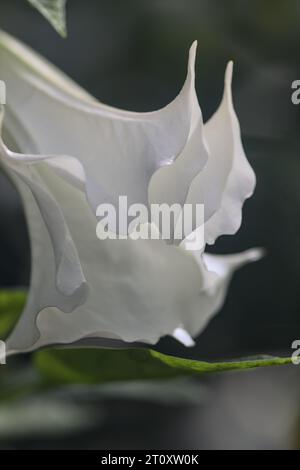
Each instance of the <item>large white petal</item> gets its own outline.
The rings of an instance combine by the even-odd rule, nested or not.
[[[33,256],[33,281],[31,287],[31,297],[35,299],[35,304],[27,308],[8,343],[10,349],[29,349],[47,344],[70,343],[87,337],[114,338],[128,342],[141,341],[153,344],[162,336],[172,333],[179,325],[192,323],[201,313],[201,292],[204,280],[202,273],[194,259],[180,248],[168,246],[161,240],[113,240],[99,241],[96,236],[96,219],[88,204],[83,193],[65,182],[53,173],[46,164],[39,163],[36,167],[48,191],[53,193],[64,214],[66,222],[73,237],[89,289],[88,297],[85,303],[68,314],[62,312],[54,296],[49,306],[33,313],[31,309],[39,304],[40,296],[47,287],[44,276],[52,276],[51,252],[39,253],[39,257]],[[33,250],[38,250],[45,235],[44,225],[40,223],[42,218],[34,198],[25,197],[22,193],[27,211],[28,222],[32,229],[30,233],[34,235]],[[36,335],[36,326],[40,335],[38,341]]]
[[[224,270],[218,269],[211,263],[212,255],[196,256],[180,247],[166,245],[163,240],[98,240],[96,236],[96,218],[86,200],[84,193],[57,176],[47,164],[39,163],[34,166],[35,178],[29,171],[25,179],[23,173],[29,165],[30,170],[33,165],[22,161],[22,156],[10,153],[3,154],[5,148],[2,144],[2,161],[14,176],[24,202],[32,245],[32,278],[28,303],[19,322],[7,343],[8,351],[24,351],[47,345],[69,344],[89,338],[110,339],[155,344],[163,335],[172,335],[190,347],[193,343],[191,339],[199,334],[222,305],[232,271],[242,262],[249,260],[249,254],[234,258],[216,258],[216,265],[225,266]],[[76,248],[80,265],[89,288],[85,300],[77,297],[73,300],[78,302],[65,306],[56,289],[56,261],[55,250],[61,241],[61,233],[72,235],[71,246]],[[73,262],[65,265],[64,279],[70,279],[74,266]],[[49,227],[50,218],[55,216],[54,227]],[[43,188],[33,186],[37,178]],[[56,215],[57,207],[61,208]]]
[[[255,175],[246,158],[243,148],[239,123],[232,102],[232,63],[229,63],[225,75],[225,86],[223,98],[220,107],[210,120],[204,125],[204,135],[209,151],[209,156],[207,164],[202,171],[193,179],[186,202],[192,204],[203,203],[205,210],[205,238],[208,244],[213,244],[220,235],[228,235],[233,234],[240,228],[242,217],[242,208],[245,200],[253,194],[256,180]]]
[[[166,188],[158,178],[154,197],[169,197],[166,202],[184,200],[190,180],[200,171],[207,158],[201,113],[194,90],[194,71],[195,45],[191,48],[188,75],[184,88],[176,100],[160,111],[152,113],[131,113],[118,110],[97,103],[83,91],[33,53],[6,35],[0,34],[0,73],[8,85],[8,112],[4,123],[23,153],[14,153],[0,142],[0,160],[20,190],[27,216],[32,248],[32,277],[28,303],[18,324],[8,341],[9,350],[29,350],[49,344],[68,344],[92,338],[119,340],[130,343],[137,341],[154,344],[164,335],[172,335],[188,346],[193,344],[192,338],[201,332],[209,320],[221,307],[232,272],[248,255],[213,262],[223,269],[211,268],[212,256],[186,252],[183,247],[167,246],[163,240],[97,240],[95,209],[100,202],[113,202],[117,206],[116,197],[127,194],[129,202],[148,203],[148,182],[158,168],[179,159],[172,172]],[[231,175],[238,174],[236,132],[234,114],[227,86],[223,105],[212,120],[214,131],[210,134],[211,124],[204,131],[214,156],[200,175],[204,175],[204,198],[195,202],[206,202],[219,183],[220,189],[211,206],[217,223],[209,225],[210,240],[219,231],[230,203],[230,215],[236,225],[235,196],[239,192]],[[226,151],[225,162],[218,173],[220,149],[211,138],[218,129]],[[216,172],[214,183],[207,178]],[[178,187],[181,173],[183,186]],[[85,187],[91,207],[86,201]],[[194,197],[192,187],[188,196]]]
[[[22,136],[22,142],[18,142],[24,153],[68,155],[77,158],[83,167],[86,178],[86,186],[89,200],[95,210],[100,203],[109,202],[117,204],[119,195],[128,195],[128,203],[148,203],[148,184],[154,172],[159,168],[174,161],[185,146],[190,134],[195,99],[194,82],[194,67],[196,48],[196,42],[191,48],[186,82],[177,98],[167,106],[157,112],[139,113],[123,111],[96,102],[29,49],[4,33],[0,33],[0,74],[7,86],[7,115],[6,122],[10,131]],[[57,160],[50,163],[55,166]],[[64,164],[60,162],[60,170]],[[73,167],[72,174],[76,172]]]

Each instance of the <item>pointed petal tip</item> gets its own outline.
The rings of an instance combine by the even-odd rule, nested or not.
[[[251,249],[247,252],[248,254],[248,258],[249,262],[255,262],[260,260],[266,256],[267,254],[267,250],[263,249],[265,248],[255,248]]]
[[[222,278],[228,278],[237,270],[250,263],[257,262],[265,256],[265,250],[261,248],[254,248],[243,252],[230,255],[215,255],[207,253],[204,254],[204,258],[206,266],[208,270],[217,274]]]
[[[198,40],[194,40],[191,46],[191,49],[196,50],[198,45]]]
[[[197,50],[198,42],[196,39],[192,44],[189,51],[189,59],[190,65],[194,67],[196,58],[196,54]]]
[[[178,341],[186,347],[187,347],[191,348],[195,346],[195,342],[188,332],[183,328],[181,327],[179,327],[175,329],[172,336]]]
[[[262,259],[266,254],[266,250],[262,248],[254,248],[246,251],[235,256],[234,257],[233,268],[236,269],[245,265],[249,263],[253,263],[258,261]]]
[[[225,77],[225,83],[229,88],[229,86],[231,87],[233,75],[233,71],[234,63],[231,59],[231,61],[229,61],[226,68]]]

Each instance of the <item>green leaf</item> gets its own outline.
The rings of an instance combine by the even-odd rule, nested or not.
[[[27,0],[30,4],[40,12],[50,23],[59,34],[63,37],[67,37],[66,18],[66,0]]]
[[[17,290],[8,291],[0,291],[0,339],[5,339],[17,321],[25,305],[27,296],[26,291],[21,290],[15,291]]]
[[[255,368],[291,364],[291,358],[277,358],[273,357],[226,362],[211,363],[169,356],[149,349],[130,349],[126,350],[96,349],[58,349],[54,350],[44,350],[35,354],[35,363],[43,377],[48,383],[59,384],[92,384],[109,382],[148,379],[157,379],[196,375],[207,373],[251,369]]]

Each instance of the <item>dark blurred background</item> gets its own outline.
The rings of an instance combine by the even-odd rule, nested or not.
[[[62,40],[42,17],[22,0],[1,0],[0,27],[24,41],[49,59],[100,100],[110,105],[137,111],[150,111],[161,107],[175,97],[184,82],[189,47],[194,40],[198,39],[197,90],[205,121],[216,109],[222,96],[225,65],[232,58],[235,63],[233,94],[237,113],[240,119],[246,153],[258,179],[256,194],[245,206],[242,228],[235,237],[221,237],[212,251],[220,253],[238,252],[254,246],[264,246],[268,253],[265,259],[238,272],[233,281],[223,310],[211,323],[198,340],[196,348],[190,351],[165,338],[158,347],[161,351],[203,359],[231,358],[259,353],[277,353],[290,354],[292,342],[300,337],[300,241],[300,138],[298,134],[300,108],[291,103],[291,83],[300,77],[300,4],[299,0],[135,0],[69,0],[67,9],[68,39]],[[100,443],[95,434],[89,441],[92,447],[168,446],[221,447],[289,447],[292,441],[287,439],[292,416],[297,417],[292,390],[299,390],[298,368],[292,367],[284,370],[226,375],[207,379],[210,399],[198,408],[169,410],[160,405],[154,411],[130,402],[130,412],[126,412],[127,402],[118,401],[120,422],[116,424],[110,414],[105,436]],[[30,271],[28,242],[22,210],[16,193],[2,176],[0,186],[0,246],[1,258],[0,287],[27,285]],[[150,420],[152,424],[144,434],[137,431]],[[163,417],[171,424],[157,432]],[[282,408],[283,401],[288,401],[291,409]],[[28,446],[39,445],[35,439]],[[54,445],[63,445],[61,440]]]

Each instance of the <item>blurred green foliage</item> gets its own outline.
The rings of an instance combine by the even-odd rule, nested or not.
[[[26,291],[22,290],[5,290],[0,292],[0,339],[5,339],[17,321],[25,305],[27,296]]]

